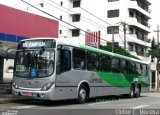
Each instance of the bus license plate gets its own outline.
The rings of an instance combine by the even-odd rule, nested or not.
[[[26,96],[32,96],[32,93],[26,92],[23,94]]]

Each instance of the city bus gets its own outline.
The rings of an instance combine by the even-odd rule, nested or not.
[[[66,39],[48,38],[33,38],[31,39],[27,39],[20,41],[17,48],[14,67],[13,82],[12,88],[13,96],[18,97],[24,97],[33,99],[52,100],[56,100],[77,99],[78,103],[85,103],[89,98],[101,96],[115,95],[119,95],[128,94],[131,98],[135,97],[139,97],[141,93],[149,91],[149,84],[150,82],[149,77],[150,73],[149,64],[141,60],[128,57],[114,53],[95,48],[89,46],[73,43]]]

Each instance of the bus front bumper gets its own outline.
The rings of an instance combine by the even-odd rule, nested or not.
[[[42,91],[38,90],[40,91],[35,90],[37,91],[33,90],[15,89],[16,88],[12,87],[12,93],[13,97],[28,98],[33,99],[37,99],[50,100],[54,100],[54,88],[50,88],[50,89],[46,91]]]

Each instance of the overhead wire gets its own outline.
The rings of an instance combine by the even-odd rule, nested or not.
[[[88,13],[93,16],[96,17],[98,19],[108,24],[108,25],[113,26],[113,25],[101,19],[102,19],[96,16],[97,16],[86,10],[84,8],[80,7],[82,10],[86,11]],[[63,20],[60,20],[61,21],[73,27],[75,27],[76,29],[82,30],[83,32],[88,32],[84,30],[79,28],[67,22],[64,22]],[[55,3],[55,4],[60,6],[60,5],[52,1],[52,0],[49,0],[50,2]],[[62,6],[63,8],[65,8],[66,10],[71,11],[71,10]],[[137,37],[129,34],[128,32],[127,34],[128,34],[133,37],[132,37],[137,38]],[[89,20],[89,21],[93,22],[93,21],[86,18],[85,19]],[[102,37],[101,40],[108,41],[104,39]],[[35,7],[37,10],[41,10],[41,9],[38,8],[38,9]],[[124,42],[120,36],[120,39],[122,40],[122,42]],[[30,4],[30,6],[34,7],[33,5]],[[56,19],[58,19],[59,20],[59,18],[56,17]],[[100,26],[105,27],[99,24],[98,25],[100,25]],[[123,30],[119,29],[120,31],[123,31]],[[43,0],[44,2],[47,3],[47,2],[46,2]],[[64,10],[61,9],[63,12]],[[44,11],[42,10],[41,12],[43,11],[44,14]],[[76,13],[72,11],[73,13]],[[48,12],[45,12],[45,14]],[[58,7],[56,7],[57,9]],[[68,14],[69,12],[67,12]],[[108,42],[110,42],[109,40]],[[20,0],[23,1],[23,0]],[[52,17],[53,17],[53,14]],[[55,16],[54,16],[55,19]],[[128,25],[128,26],[130,26]],[[105,30],[105,31],[107,31]],[[48,3],[49,4],[49,3]],[[28,4],[29,5],[29,4]],[[51,5],[51,4],[50,4]],[[53,5],[52,6],[53,6]],[[55,6],[54,6],[55,7]],[[60,8],[59,9],[60,9]],[[66,11],[65,11],[66,12]],[[51,15],[51,14],[50,15]],[[95,23],[95,22],[94,22]],[[97,24],[97,23],[96,23]],[[102,29],[102,28],[101,28]],[[124,36],[124,35],[123,36]]]
[[[113,25],[107,22],[100,18],[88,11],[81,7],[80,8],[85,11],[91,15],[97,17],[95,18],[99,19],[104,22],[110,25],[110,26],[114,26]],[[125,33],[132,37],[137,38],[137,37],[128,33]],[[120,29],[118,29],[123,32],[125,31]],[[123,41],[121,37],[119,38]],[[126,24],[129,26],[131,25]],[[134,27],[134,29],[135,29],[135,28]],[[138,32],[139,32],[139,31],[138,30]],[[124,35],[123,34],[123,36],[124,36]],[[128,37],[127,36],[127,38],[128,38]]]
[[[57,8],[57,9],[60,9],[61,11],[63,11],[63,12],[67,12],[69,15],[71,11],[72,13],[76,14],[77,13],[63,6],[62,6],[59,4],[55,2],[53,2],[52,0],[47,0],[50,1],[51,3],[55,4],[65,9],[65,10],[63,10],[57,7],[52,5],[53,5],[43,0],[42,0],[45,3],[52,6]],[[99,28],[103,29],[104,30],[106,31],[106,27],[97,23],[97,22],[91,20],[83,16],[80,17],[84,18],[84,19],[81,19],[89,23],[94,24],[94,25],[97,27],[98,24]],[[69,12],[66,11],[65,10],[68,10]],[[84,20],[85,18],[86,20]],[[97,24],[96,26],[95,24]],[[86,21],[87,20],[87,21]],[[101,26],[101,27],[100,27]]]
[[[91,34],[89,33],[88,32],[73,25],[63,20],[61,20],[57,17],[45,11],[40,9],[29,3],[23,0],[20,0],[23,2],[32,7],[45,14],[51,17],[63,22],[68,25],[74,27],[74,28],[82,31],[86,33]],[[106,41],[106,42],[108,41],[104,39],[100,37],[99,36],[100,39]],[[91,36],[95,36],[95,37],[97,36],[93,35]]]

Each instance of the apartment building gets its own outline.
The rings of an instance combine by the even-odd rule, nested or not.
[[[46,12],[47,13],[51,14],[50,16],[26,4],[21,1],[9,2],[8,1],[9,5],[28,12],[33,13],[44,16],[50,18],[59,20],[59,38],[71,39],[76,42],[83,44],[85,43],[86,32],[93,32],[100,31],[101,44],[105,45],[105,44],[113,41],[113,32],[114,34],[114,42],[117,42],[120,46],[124,47],[131,53],[141,59],[148,61],[148,52],[150,45],[150,39],[147,37],[150,32],[150,26],[148,22],[150,19],[150,13],[149,6],[152,4],[147,0],[43,0],[39,0],[35,1],[27,0],[28,3]],[[43,7],[40,5],[43,1]]]
[[[150,13],[149,6],[152,4],[147,0],[93,0],[60,0],[62,1],[57,0],[51,1],[46,0],[46,4],[50,6],[47,7],[53,7],[49,9],[54,9],[54,11],[59,10],[56,12],[60,12],[62,13],[57,13],[49,12],[54,15],[58,14],[57,17],[61,20],[62,20],[72,25],[67,25],[66,23],[62,22],[60,22],[59,34],[60,39],[62,37],[74,40],[80,43],[84,44],[86,35],[85,37],[86,32],[91,32],[100,31],[101,33],[100,37],[101,39],[101,44],[106,45],[104,44],[109,43],[113,41],[113,32],[114,34],[114,41],[124,48],[132,54],[143,60],[148,61],[150,61],[149,57],[148,52],[150,45],[150,38],[149,40],[148,35],[150,32],[150,26],[148,22],[150,19]]]

